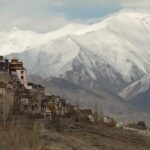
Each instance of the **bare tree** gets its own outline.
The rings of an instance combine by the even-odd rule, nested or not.
[[[79,109],[80,105],[79,107],[80,103],[80,100],[78,96],[76,103],[76,109],[75,118],[75,122],[79,123],[80,121],[79,114],[80,116],[79,112]]]
[[[102,108],[100,104],[96,104],[98,103],[95,101],[94,106],[94,117],[96,122],[103,122],[103,112]]]

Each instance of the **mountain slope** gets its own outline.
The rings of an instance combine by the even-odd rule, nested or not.
[[[10,35],[5,37],[6,42],[0,44],[4,46],[11,52],[14,50],[9,48],[11,48],[12,42],[15,39],[15,43],[13,43],[14,48],[16,48],[16,52],[21,51],[18,53],[9,54],[7,57],[16,57],[23,60],[28,70],[28,74],[39,75],[46,80],[47,83],[51,83],[52,79],[55,78],[64,80],[83,89],[97,94],[102,95],[101,91],[107,93],[105,99],[116,99],[117,94],[131,84],[139,80],[150,72],[150,53],[149,49],[150,45],[150,14],[143,13],[123,12],[122,11],[106,18],[99,22],[92,25],[69,24],[58,30],[43,34],[34,33],[27,31],[17,31],[17,35],[13,40],[8,38],[11,34],[12,37],[14,32],[10,32]],[[114,102],[110,100],[105,103],[105,107],[111,108]],[[27,41],[24,48],[20,49],[23,39]],[[23,36],[26,32],[31,34],[30,38],[27,36]],[[124,109],[122,106],[122,114],[128,106],[126,104]],[[144,109],[139,107],[139,111],[142,116],[141,109],[144,113]],[[115,103],[120,103],[120,101],[116,101]],[[17,41],[18,37],[21,42]],[[118,97],[119,100],[123,101],[122,99]],[[24,34],[19,35],[20,32]],[[126,117],[130,115],[125,114]],[[88,92],[86,92],[86,93],[88,97]],[[3,49],[3,53],[5,54]],[[82,92],[78,94],[82,94]]]
[[[41,33],[37,33],[30,31],[24,31],[18,28],[14,27],[10,29],[6,30],[2,32],[0,32],[0,49],[1,49],[0,53],[1,55],[5,55],[16,52],[23,52],[23,51],[31,49],[36,48],[49,42],[49,41],[57,39],[62,37],[68,34],[72,34],[78,32],[83,29],[84,29],[89,26],[87,25],[73,24],[69,23],[71,24],[68,24],[62,28],[52,32],[40,34]]]
[[[135,97],[136,97],[141,94],[149,90],[150,86],[150,74],[146,74],[148,75],[145,75],[142,79],[138,80],[127,87],[122,91],[121,91],[119,95],[125,99],[125,100],[129,100]]]
[[[95,104],[97,105],[99,113],[103,111],[104,115],[106,114],[113,117],[119,121],[120,122],[131,122],[135,121],[136,122],[140,120],[144,120],[149,126],[150,124],[150,116],[148,113],[144,113],[141,109],[138,109],[129,103],[123,100],[119,97],[118,96],[111,93],[109,93],[103,90],[100,90],[99,93],[96,93],[92,91],[84,89],[84,88],[66,80],[57,78],[53,78],[49,81],[46,80],[38,76],[33,75],[29,76],[30,81],[38,82],[46,87],[46,93],[50,93],[58,95],[65,98],[68,101],[75,105],[76,105],[77,100],[79,97],[80,101],[80,107],[83,108],[91,108],[94,112],[95,110]]]
[[[69,80],[76,84],[85,83],[84,87],[87,87],[87,84],[90,84],[90,88],[99,88],[103,83],[103,88],[116,93],[124,88],[131,83],[141,78],[146,74],[150,72],[149,62],[150,56],[149,48],[150,46],[150,15],[143,13],[120,12],[105,19],[98,23],[89,26],[81,25],[75,25],[71,24],[64,27],[56,31],[49,33],[43,35],[45,42],[33,48],[27,49],[23,52],[16,55],[24,61],[26,66],[31,74],[39,74],[47,78],[51,76],[54,77],[64,78]],[[32,60],[32,64],[31,64],[29,60]]]
[[[143,111],[150,112],[150,108],[149,110],[150,104],[150,74],[148,74],[141,79],[135,82],[127,87],[121,92],[120,91],[120,96],[126,100],[133,105],[143,110]]]
[[[35,51],[34,53],[41,51],[48,54],[52,60],[58,60],[59,56],[63,60],[58,62],[57,66],[61,66],[59,69],[68,68],[66,71],[71,69],[71,64],[76,56],[79,57],[78,52],[87,50],[93,56],[97,57],[102,60],[103,64],[107,64],[113,68],[115,68],[115,72],[121,75],[125,82],[130,83],[139,79],[145,75],[146,73],[150,72],[150,68],[148,67],[149,63],[150,55],[149,49],[150,45],[150,14],[138,13],[124,12],[120,12],[107,18],[100,22],[90,26],[76,25],[71,24],[58,30],[54,32],[48,33],[43,35],[36,35],[36,38],[32,38],[33,41],[37,41],[38,45],[33,48],[29,43],[29,48],[24,48],[24,50],[28,50]],[[44,70],[43,75],[45,74],[48,76],[54,75],[49,72],[45,71]],[[52,62],[48,62],[50,65],[46,67],[51,68],[52,64],[54,65],[56,61]],[[70,55],[65,57],[60,56],[65,53],[70,53]],[[41,36],[45,42],[38,42]],[[90,70],[92,78],[96,75]],[[62,65],[61,67],[62,62],[63,61],[67,62]],[[83,64],[87,67],[90,64]],[[66,59],[71,56],[71,59],[65,60]],[[35,72],[40,72],[42,71],[35,70]],[[62,75],[61,71],[58,76]],[[39,58],[38,57],[36,61],[37,63]],[[4,45],[7,43],[1,43]],[[52,36],[56,35],[56,37]],[[70,66],[68,67],[68,63]]]
[[[103,57],[99,56],[98,57],[86,49],[85,49],[80,46],[75,42],[68,36],[51,42],[49,42],[49,44],[33,50],[23,52],[23,53],[12,54],[8,57],[17,57],[23,60],[28,69],[29,73],[32,74],[37,74],[48,79],[50,79],[50,77],[56,77],[65,79],[76,84],[78,84],[89,89],[97,89],[102,88],[106,89],[115,93],[119,90],[119,88],[123,89],[127,84],[124,80],[120,73],[113,67],[104,60],[103,61]],[[117,88],[111,89],[115,86]],[[32,64],[31,62],[30,60],[32,60]]]

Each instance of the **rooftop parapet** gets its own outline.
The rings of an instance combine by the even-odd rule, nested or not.
[[[9,67],[10,73],[17,70],[24,70],[23,63],[24,62],[22,62],[17,59],[12,59],[10,63],[9,61]]]

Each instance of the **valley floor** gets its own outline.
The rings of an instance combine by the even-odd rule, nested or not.
[[[44,139],[46,147],[47,150],[63,150],[61,149],[68,150],[138,150],[149,150],[150,146],[150,137],[147,136],[147,137],[137,133],[137,132],[126,130],[115,128],[111,128],[103,126],[97,126],[82,124],[78,126],[70,125],[72,124],[68,124],[59,128],[59,132],[58,133],[56,128],[56,130],[51,129],[46,131],[45,134],[46,132]]]
[[[11,127],[4,130],[1,125],[0,132],[0,149],[3,150],[149,150],[150,146],[150,137],[140,134],[136,131],[124,130],[125,129],[107,127],[103,125],[95,125],[82,123],[78,124],[73,123],[69,120],[64,120],[52,123],[41,120],[36,122],[36,127],[33,122],[26,121],[21,123],[19,122],[11,124]]]

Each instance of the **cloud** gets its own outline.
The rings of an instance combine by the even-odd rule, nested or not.
[[[47,18],[42,18],[39,20],[40,19],[35,17],[31,16],[33,17],[21,18],[17,18],[16,20],[12,20],[12,21],[8,26],[8,28],[16,26],[14,27],[20,27],[18,28],[24,29],[31,30],[39,32],[47,32],[53,30],[54,30],[61,27],[62,26],[63,26],[68,23],[68,22],[64,16],[58,15],[59,16],[54,15],[56,16],[50,16]]]
[[[56,29],[64,25],[68,22],[63,13],[58,12],[53,10],[53,3],[49,3],[54,1],[50,0],[45,0],[45,2],[38,0],[12,0],[14,1],[8,0],[0,0],[0,15],[1,21],[0,30],[4,30],[5,28],[9,28],[15,26],[16,26],[23,29],[32,30],[40,32],[45,32]]]
[[[121,0],[121,6],[124,8],[130,8],[143,9],[150,9],[150,1],[148,0]]]
[[[65,17],[70,20],[71,19],[80,19],[85,20],[97,17],[101,17],[105,15],[106,14],[116,11],[119,7],[119,3],[117,3],[118,0],[85,0],[56,0],[55,4],[59,4],[60,5],[56,5],[55,10],[60,11],[58,12],[64,13]]]
[[[93,20],[93,18],[99,18],[111,13],[119,10],[123,8],[135,8],[146,9],[150,8],[150,0],[0,0],[0,17],[1,19],[0,30],[2,30],[9,27],[16,26],[23,29],[34,30],[40,32],[45,32],[56,29],[64,25],[68,22],[73,21],[80,20],[83,22],[87,22],[87,20]]]

